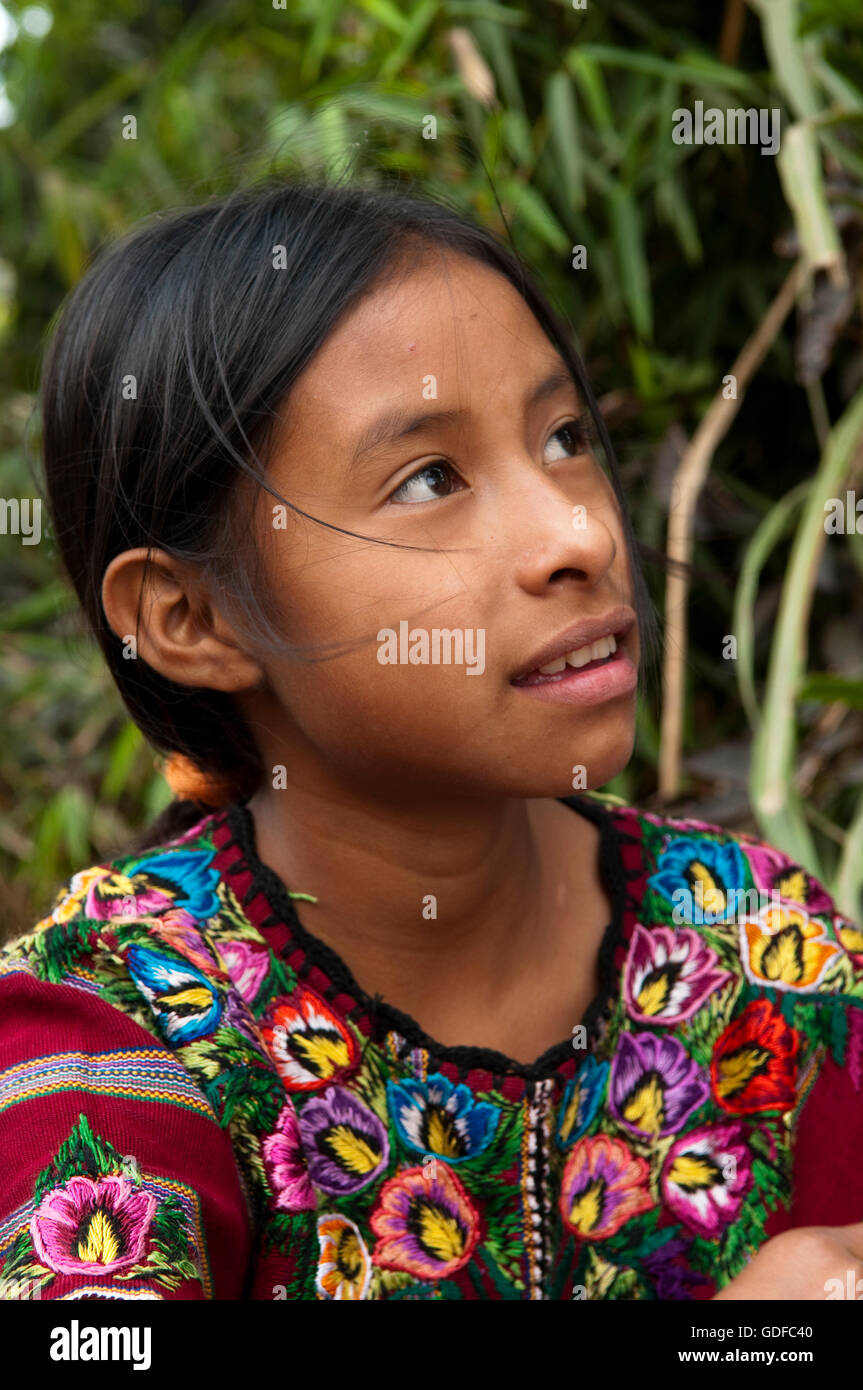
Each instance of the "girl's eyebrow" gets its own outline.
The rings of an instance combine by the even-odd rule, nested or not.
[[[362,457],[384,444],[394,443],[407,436],[418,432],[430,424],[440,425],[454,423],[464,415],[463,410],[443,410],[428,412],[413,416],[403,409],[383,412],[362,433],[357,443],[349,467],[355,467]],[[565,386],[577,389],[573,375],[566,369],[557,369],[545,377],[527,393],[524,404],[526,409],[533,407]]]

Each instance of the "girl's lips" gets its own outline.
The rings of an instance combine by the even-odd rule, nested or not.
[[[511,682],[513,688],[530,696],[548,703],[594,705],[633,692],[637,685],[637,670],[623,646],[618,646],[616,652],[606,659],[593,661],[580,668],[568,667],[557,675],[544,675],[534,672],[516,682]]]

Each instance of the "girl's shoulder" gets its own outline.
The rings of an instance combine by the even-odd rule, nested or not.
[[[250,1106],[245,1079],[255,1071],[258,1100],[269,1080],[268,1105],[277,1108],[277,1077],[262,1063],[260,1040],[207,929],[227,902],[208,822],[179,839],[89,866],[73,874],[58,891],[52,910],[29,931],[4,945],[0,957],[0,1289],[38,1290],[13,1297],[188,1299],[241,1296],[252,1242],[253,1208],[224,1113]],[[237,1080],[227,1101],[219,1084],[226,1075]]]
[[[92,992],[102,992],[117,1006],[142,1015],[138,1020],[152,1027],[152,1016],[147,1017],[148,982],[156,992],[160,987],[157,977],[175,971],[180,962],[203,979],[220,975],[221,961],[205,940],[206,923],[230,907],[225,882],[215,863],[217,851],[212,832],[216,817],[209,814],[182,835],[138,852],[126,853],[88,866],[69,876],[57,890],[51,909],[29,930],[0,946],[0,978],[24,973],[44,983],[74,985]],[[123,980],[134,974],[137,989],[123,992]]]
[[[727,1024],[767,1008],[830,1049],[844,1061],[846,1039],[858,1055],[856,1069],[863,1077],[863,930],[839,908],[826,884],[784,851],[747,832],[728,829],[706,821],[653,813],[630,806],[612,808],[612,819],[618,831],[619,859],[625,869],[628,916],[624,980],[629,1012],[646,1024],[702,1022],[708,1013]]]

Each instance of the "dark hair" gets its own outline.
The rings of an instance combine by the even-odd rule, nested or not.
[[[265,775],[255,745],[229,694],[171,682],[142,660],[128,660],[102,609],[101,586],[107,565],[124,548],[162,548],[177,559],[195,562],[262,639],[271,618],[255,562],[237,483],[250,478],[278,501],[292,507],[268,482],[262,461],[277,414],[302,371],[349,308],[412,253],[435,247],[468,256],[501,273],[519,292],[567,364],[587,405],[622,513],[646,662],[655,663],[658,624],[645,584],[611,442],[568,328],[517,258],[495,235],[439,201],[394,188],[378,189],[284,178],[268,180],[194,207],[156,214],[102,253],[70,296],[46,356],[41,385],[45,486],[54,532],[65,566],[130,715],[156,750],[184,755],[205,772],[227,781],[236,797],[250,796]],[[202,814],[200,801],[178,801],[169,806],[137,846],[142,849],[186,828]]]

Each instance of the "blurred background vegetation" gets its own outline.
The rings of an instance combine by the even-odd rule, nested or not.
[[[454,202],[513,241],[572,323],[619,453],[640,538],[663,551],[670,507],[692,462],[705,476],[691,519],[692,561],[682,702],[662,727],[659,700],[643,702],[636,758],[608,790],[628,799],[762,833],[824,877],[849,915],[860,916],[863,860],[863,536],[824,535],[824,499],[855,488],[863,498],[861,293],[863,282],[863,11],[858,0],[688,0],[586,0],[582,9],[564,0],[182,0],[80,0],[64,7],[2,0],[0,21],[0,497],[34,497],[40,423],[34,407],[41,353],[54,314],[96,247],[155,209],[198,200],[259,172],[295,168],[370,181],[399,177]],[[130,722],[60,576],[51,535],[32,547],[0,534],[0,853],[5,931],[26,929],[66,874],[115,852],[171,798],[150,750]],[[749,145],[675,145],[672,111],[700,101],[713,106],[780,109],[783,151],[774,158]],[[697,433],[740,352],[755,334],[761,359],[727,420],[707,439]],[[771,325],[767,310],[796,266],[790,311]],[[651,566],[648,581],[662,615],[667,576]],[[573,245],[587,247],[587,268],[572,269]],[[126,116],[137,117],[137,140],[121,138]],[[680,632],[670,632],[668,661],[680,650]],[[435,139],[422,136],[427,116],[436,117]]]

